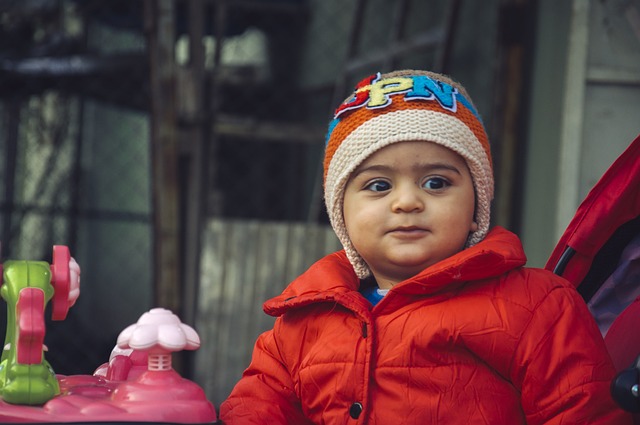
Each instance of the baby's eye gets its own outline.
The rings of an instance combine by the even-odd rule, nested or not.
[[[391,187],[390,183],[386,181],[382,180],[376,180],[367,184],[364,189],[369,190],[375,192],[381,192],[389,190]]]
[[[440,190],[444,189],[450,185],[450,184],[446,179],[439,177],[430,177],[432,178],[428,178],[423,184],[423,187],[430,190]]]

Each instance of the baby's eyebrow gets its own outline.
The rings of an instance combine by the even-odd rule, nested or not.
[[[357,168],[353,173],[352,177],[362,174],[366,172],[387,172],[391,171],[393,167],[388,166],[384,165],[373,164],[366,166]]]
[[[424,163],[416,163],[411,166],[411,170],[414,172],[435,172],[445,170],[451,171],[460,175],[462,174],[458,167],[452,164],[444,162],[433,162],[435,163],[426,162]],[[355,170],[352,177],[365,173],[372,172],[392,172],[394,168],[389,165],[377,164],[371,164]]]
[[[415,171],[432,172],[440,170],[448,170],[454,172],[458,174],[462,174],[458,167],[452,164],[448,163],[436,162],[438,163],[418,163],[413,165],[412,168]]]

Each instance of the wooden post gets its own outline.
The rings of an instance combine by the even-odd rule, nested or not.
[[[181,308],[179,234],[180,221],[178,205],[179,198],[176,98],[176,67],[174,57],[175,35],[174,0],[145,0],[145,29],[147,34],[150,69],[150,123],[152,171],[152,190],[154,225],[153,229],[153,262],[154,306],[168,308],[177,315],[181,315]]]
[[[182,214],[184,215],[182,237],[182,263],[184,267],[183,280],[183,322],[193,325],[195,318],[196,301],[199,284],[200,272],[201,238],[206,192],[204,183],[207,152],[205,143],[208,129],[208,112],[204,102],[205,86],[205,60],[203,40],[206,15],[204,0],[190,0],[188,4],[189,34],[189,62],[181,71],[180,85],[178,89],[181,99],[182,109],[179,114],[182,130],[180,137],[182,150],[184,157],[182,173],[185,177],[184,186],[185,191]]]
[[[499,56],[496,62],[495,83],[495,96],[493,104],[492,127],[489,131],[490,137],[495,143],[493,147],[494,173],[496,181],[496,192],[492,216],[492,223],[504,226],[517,233],[521,230],[523,195],[522,191],[524,175],[526,109],[528,80],[530,76],[532,22],[530,18],[535,8],[535,2],[531,0],[503,0],[500,7],[499,28]]]

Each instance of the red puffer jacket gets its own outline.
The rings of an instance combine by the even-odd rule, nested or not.
[[[264,304],[264,311],[278,317],[273,329],[259,336],[250,365],[221,408],[220,417],[225,424],[467,424],[568,424],[631,424],[631,418],[615,406],[608,391],[614,371],[598,329],[584,303],[571,285],[546,270],[522,268],[526,260],[517,236],[497,227],[482,242],[424,270],[420,274],[395,286],[374,308],[358,292],[359,283],[343,251],[322,258],[295,281],[280,295]]]

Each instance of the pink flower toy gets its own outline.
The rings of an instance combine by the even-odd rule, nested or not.
[[[148,352],[147,371],[134,378],[121,383],[114,391],[111,398],[114,403],[128,406],[129,411],[150,412],[162,405],[176,404],[182,406],[190,404],[188,414],[193,416],[189,422],[205,422],[215,417],[215,411],[200,387],[192,381],[182,378],[171,366],[171,353],[186,349],[194,350],[200,347],[200,339],[195,330],[189,326],[181,323],[178,317],[168,310],[161,308],[154,308],[141,316],[137,323],[129,326],[119,334],[116,346],[120,349],[132,349],[133,353]],[[183,412],[175,418],[170,419],[183,421],[187,413]]]
[[[183,350],[194,350],[200,347],[200,339],[195,330],[189,326],[181,323],[180,319],[170,311],[162,308],[154,308],[141,316],[136,324],[131,325],[121,332],[117,341],[117,346],[121,349],[131,349],[139,351],[148,351],[148,371],[166,371],[171,370],[171,353]]]

